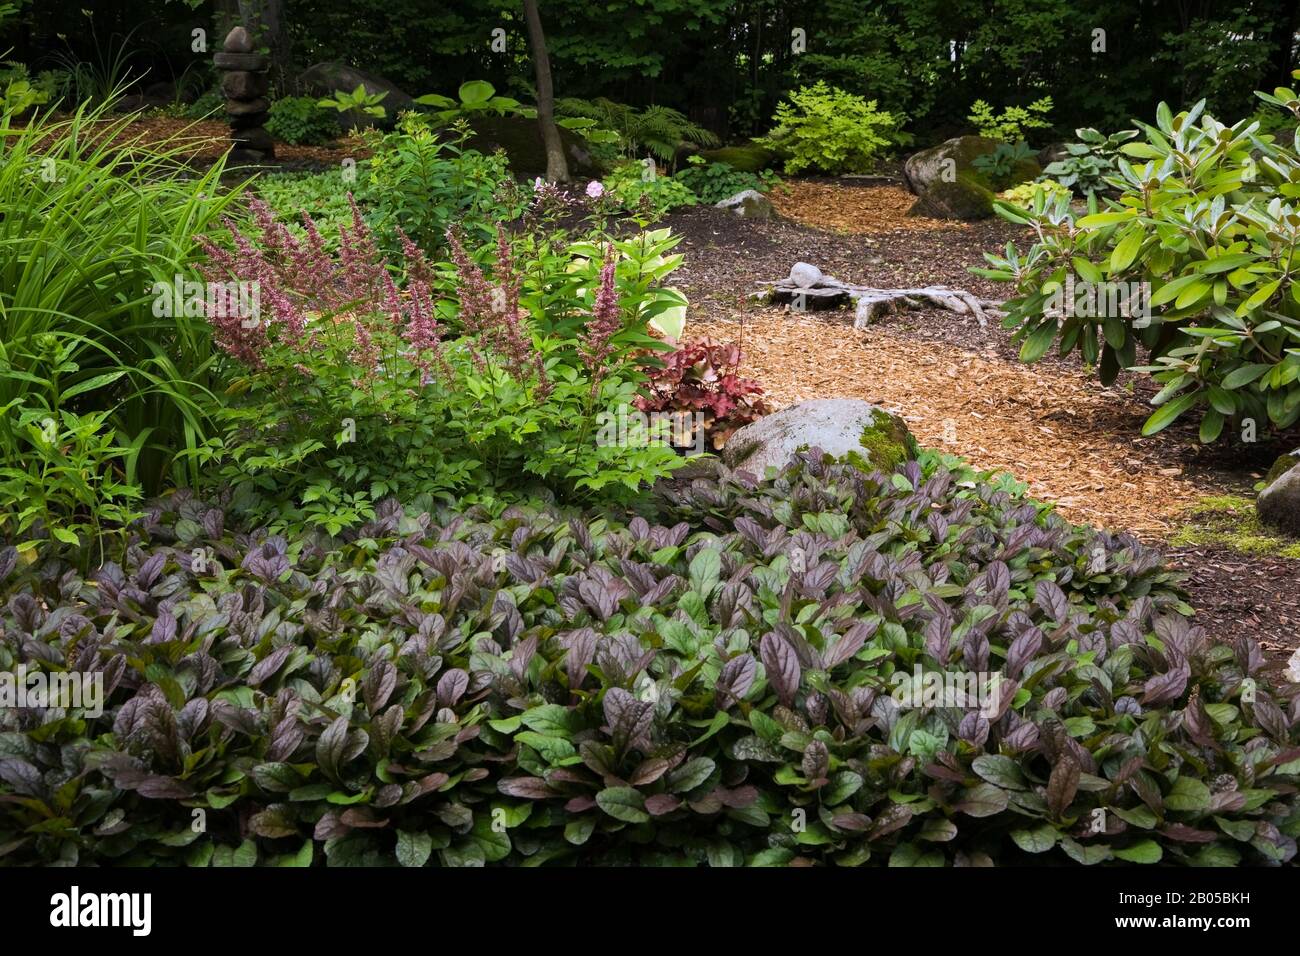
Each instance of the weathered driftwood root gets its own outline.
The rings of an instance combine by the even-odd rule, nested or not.
[[[764,289],[754,297],[767,302],[789,302],[796,310],[806,311],[819,301],[828,306],[844,300],[853,301],[855,308],[854,328],[863,329],[878,317],[903,308],[913,309],[931,306],[946,309],[957,313],[974,315],[982,326],[986,326],[989,315],[1000,316],[999,301],[982,299],[964,290],[939,285],[909,289],[882,289],[845,283],[824,274],[814,266],[800,262],[792,267],[790,276],[779,281],[764,283]]]

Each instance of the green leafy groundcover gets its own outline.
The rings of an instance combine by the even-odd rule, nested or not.
[[[499,515],[406,513],[391,503],[341,546],[224,533],[222,511],[178,494],[148,515],[124,560],[83,580],[65,566],[21,566],[12,548],[0,559],[0,667],[102,669],[110,695],[102,718],[77,711],[0,710],[0,853],[5,863],[530,865],[543,863],[932,865],[1044,862],[1278,863],[1292,859],[1297,831],[1297,691],[1258,680],[1260,651],[1214,644],[1191,622],[1171,574],[1133,539],[1074,527],[1008,487],[927,455],[887,476],[806,455],[775,481],[701,478],[665,489],[654,518],[581,517],[517,506]],[[1001,671],[1011,691],[988,717],[976,707],[900,707],[890,695],[893,671]]]

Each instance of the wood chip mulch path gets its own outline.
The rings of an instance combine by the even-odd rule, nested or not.
[[[1182,512],[1206,492],[1181,476],[1184,470],[1155,442],[1132,442],[1144,419],[1140,409],[1118,406],[1092,375],[1011,364],[993,354],[975,354],[960,348],[915,341],[893,332],[871,329],[856,331],[845,322],[766,308],[740,320],[715,319],[694,324],[694,333],[741,343],[747,359],[743,373],[763,383],[770,402],[778,408],[813,398],[847,397],[863,399],[902,415],[921,444],[962,455],[978,468],[1003,470],[1028,483],[1032,496],[1056,503],[1060,512],[1072,521],[1152,537],[1168,534]]]
[[[1297,645],[1300,632],[1300,591],[1294,585],[1300,577],[1300,561],[1265,555],[1247,555],[1230,549],[1181,547],[1165,549],[1165,558],[1187,574],[1183,585],[1196,612],[1196,622],[1220,639],[1230,641],[1250,637],[1259,642],[1271,670],[1284,668]]]
[[[770,191],[768,195],[777,213],[801,225],[837,232],[860,234],[874,234],[895,231],[910,231],[961,230],[970,228],[964,223],[920,217],[909,217],[907,213],[917,199],[903,186],[885,185],[848,186],[821,182],[790,181]]]

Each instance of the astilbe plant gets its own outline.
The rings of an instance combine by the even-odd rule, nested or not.
[[[645,864],[902,866],[1049,863],[1281,864],[1294,859],[1300,824],[1300,686],[1270,681],[1254,641],[1219,645],[1189,619],[1175,576],[1135,539],[1074,527],[1008,485],[928,453],[887,475],[829,462],[812,449],[771,482],[721,475],[666,488],[661,508],[644,519],[520,504],[491,519],[481,508],[426,513],[383,502],[372,520],[333,544],[230,532],[224,510],[180,492],[150,509],[123,558],[85,578],[54,559],[33,566],[0,549],[0,667],[102,674],[104,708],[0,708],[0,855],[4,864],[324,865]],[[916,671],[934,677],[980,671],[999,683],[995,703],[899,697]],[[207,829],[192,827],[194,809],[205,810]]]
[[[737,343],[718,343],[706,338],[685,343],[663,358],[663,367],[651,371],[648,396],[638,399],[638,407],[642,412],[700,413],[709,444],[715,449],[722,448],[733,432],[769,413],[770,409],[762,397],[763,388],[757,381],[739,376],[743,353]],[[696,436],[682,434],[683,444],[694,443]]]
[[[255,513],[281,523],[303,521],[334,532],[373,516],[373,503],[386,495],[451,494],[472,489],[490,496],[533,477],[554,479],[561,493],[592,493],[612,481],[631,489],[668,472],[673,456],[657,448],[594,448],[590,423],[602,402],[628,404],[635,398],[637,377],[626,353],[606,350],[586,364],[563,363],[561,356],[577,346],[538,322],[522,301],[525,276],[505,229],[498,230],[493,277],[487,277],[455,229],[447,235],[452,270],[431,262],[408,236],[396,234],[403,261],[398,266],[389,263],[354,201],[351,224],[341,226],[337,252],[329,252],[311,216],[303,215],[304,237],[298,240],[261,202],[252,202],[256,242],[231,221],[229,248],[209,243],[206,276],[214,285],[234,280],[258,284],[262,314],[251,318],[232,307],[231,295],[219,297],[209,316],[216,344],[236,363],[239,400],[226,412],[227,438],[206,447],[204,455],[224,462],[216,477]],[[623,315],[612,273],[603,284],[602,305],[585,336],[608,339]]]

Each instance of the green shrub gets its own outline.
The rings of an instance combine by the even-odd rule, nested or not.
[[[0,450],[0,465],[32,475],[34,451],[27,423],[48,418],[83,433],[83,424],[96,421],[102,441],[125,450],[121,455],[96,454],[95,465],[113,468],[78,477],[85,496],[59,527],[89,529],[99,526],[90,490],[127,485],[155,495],[168,482],[196,478],[177,454],[198,447],[212,434],[211,416],[221,384],[206,324],[199,315],[164,307],[176,278],[195,280],[196,237],[211,231],[238,190],[222,190],[223,161],[198,175],[183,162],[184,146],[174,141],[143,150],[124,134],[130,119],[108,119],[103,108],[82,107],[62,121],[43,114],[20,126],[11,126],[9,113],[0,117],[0,326]],[[0,505],[0,535],[10,539],[26,526],[15,501]]]
[[[972,167],[985,177],[993,188],[1012,185],[1018,178],[1017,170],[1032,169],[1037,170],[1035,155],[1023,140],[1012,144],[1000,142],[993,152],[979,155],[972,162]]]
[[[868,172],[878,157],[888,148],[899,121],[890,113],[876,110],[876,100],[868,101],[820,81],[788,94],[787,100],[780,103],[773,119],[776,127],[758,143],[772,147],[785,156],[785,173],[792,174],[807,170],[831,174]]]
[[[1123,369],[1137,367],[1138,345],[1150,350],[1150,363],[1138,370],[1150,372],[1164,386],[1151,402],[1159,406],[1144,425],[1143,434],[1156,433],[1193,409],[1201,410],[1201,441],[1215,441],[1230,422],[1250,428],[1286,428],[1300,418],[1300,355],[1292,353],[1300,316],[1290,262],[1292,248],[1300,239],[1300,221],[1291,212],[1300,160],[1293,146],[1258,136],[1255,124],[1245,120],[1229,128],[1204,113],[1204,102],[1176,115],[1161,103],[1155,127],[1140,123],[1144,139],[1123,145],[1118,163],[1119,173],[1108,180],[1120,195],[1102,212],[1091,198],[1089,215],[1077,220],[1064,199],[1027,210],[1003,205],[998,210],[1013,222],[1034,224],[1041,239],[1023,256],[1011,245],[1006,256],[985,255],[992,267],[976,272],[1017,285],[1005,322],[1022,342],[1021,358],[1036,362],[1059,340],[1062,355],[1077,348],[1108,384]],[[1061,286],[1076,278],[1095,287],[1112,282],[1136,295],[1131,305],[1097,311],[1065,302]],[[1143,288],[1149,290],[1150,324],[1139,320]]]
[[[383,133],[369,131],[366,141],[373,151],[357,195],[372,209],[372,221],[378,233],[391,238],[399,227],[426,252],[444,246],[446,229],[456,224],[481,241],[491,237],[496,223],[515,219],[522,210],[518,205],[504,205],[497,199],[503,184],[511,179],[505,153],[486,155],[463,146],[470,133],[463,123],[454,124],[450,133],[435,131],[428,116],[408,112],[401,117],[394,131]]]
[[[50,73],[42,74],[36,79],[32,78],[25,64],[14,61],[4,61],[0,66],[0,112],[20,116],[32,109],[47,104],[56,93],[56,80]]]
[[[999,193],[997,197],[1013,205],[1024,207],[1028,209],[1032,208],[1036,196],[1041,193],[1046,197],[1046,201],[1054,201],[1059,195],[1070,199],[1072,194],[1068,188],[1054,180],[1046,179],[1041,181],[1024,183]]]
[[[419,105],[439,108],[432,114],[441,123],[448,124],[458,119],[472,120],[477,114],[488,113],[499,116],[516,115],[528,118],[536,118],[535,108],[521,106],[519,101],[509,97],[496,95],[495,87],[485,80],[473,80],[462,84],[458,90],[458,100],[437,94],[427,94],[414,100]]]
[[[284,142],[293,145],[319,145],[335,138],[341,133],[337,115],[320,106],[315,98],[291,96],[276,100],[271,104],[269,120],[266,125],[267,131]]]
[[[565,123],[586,138],[599,144],[608,144],[610,138],[600,133],[613,133],[624,159],[640,159],[648,155],[675,169],[678,154],[689,145],[712,147],[719,145],[717,135],[692,122],[679,111],[659,105],[650,106],[642,110],[601,97],[590,101],[573,98],[561,98],[556,101],[556,112],[562,123],[567,119],[585,119],[594,121],[595,127]]]
[[[353,119],[359,122],[365,118],[384,119],[387,115],[387,108],[382,105],[388,94],[386,90],[372,94],[368,92],[364,84],[360,84],[349,93],[338,89],[329,97],[325,97],[317,100],[317,106],[323,109],[333,109],[338,115],[341,122],[345,122],[345,114],[352,114]]]
[[[116,445],[114,431],[108,423],[108,411],[79,415],[65,409],[28,408],[15,404],[17,411],[10,427],[14,456],[0,467],[0,493],[11,506],[7,506],[4,531],[21,552],[37,549],[44,538],[80,553],[82,567],[88,566],[98,544],[101,563],[108,539],[124,539],[126,525],[140,515],[129,507],[141,494],[139,487],[118,481],[129,449]],[[52,346],[69,353],[72,346],[53,342]],[[11,414],[6,407],[0,413]]]
[[[325,865],[946,865],[1050,863],[1279,864],[1293,859],[1298,828],[1296,686],[1271,686],[1253,641],[1234,651],[1190,625],[1170,575],[1136,540],[1074,528],[1033,503],[930,455],[887,476],[806,459],[770,483],[702,479],[674,494],[650,520],[519,505],[500,513],[404,510],[387,502],[344,546],[229,533],[226,513],[181,494],[156,506],[139,527],[140,544],[87,580],[57,564],[20,569],[12,549],[0,553],[0,667],[102,672],[106,706],[32,713],[0,709],[0,779],[11,798],[0,824],[6,864]],[[987,673],[1005,682],[993,702],[910,696],[916,675]]]
[[[219,89],[209,89],[200,94],[194,101],[184,107],[184,116],[189,119],[196,120],[210,119],[218,120],[225,104],[225,98]]]
[[[1051,96],[1044,96],[1025,107],[1013,106],[1004,108],[1000,114],[996,114],[992,106],[982,99],[975,101],[967,118],[970,123],[975,126],[980,135],[1006,143],[1015,143],[1027,139],[1027,130],[1051,128],[1046,116],[1054,106]]]
[[[762,176],[738,170],[724,163],[707,161],[698,155],[689,157],[689,165],[675,174],[673,178],[687,187],[701,203],[712,205],[749,189],[765,191],[780,180],[770,172]]]
[[[658,220],[674,209],[698,204],[699,199],[685,182],[675,177],[662,176],[646,162],[626,162],[614,168],[603,180],[604,187],[623,210],[642,215],[650,221]]]

